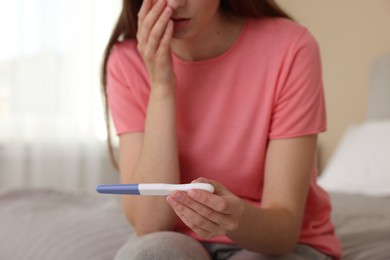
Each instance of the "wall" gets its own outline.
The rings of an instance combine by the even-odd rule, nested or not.
[[[328,131],[320,135],[321,157],[321,169],[325,166],[345,130],[348,126],[365,120],[367,112],[367,93],[369,85],[370,65],[375,57],[384,53],[390,53],[390,0],[369,1],[365,0],[345,0],[341,1],[331,0],[322,1],[304,0],[279,0],[278,3],[300,23],[308,28],[316,38],[320,46],[323,66],[324,83],[327,103],[328,123]]]

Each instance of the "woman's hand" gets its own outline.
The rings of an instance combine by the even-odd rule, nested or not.
[[[138,31],[137,35],[138,45],[138,50],[142,56],[148,70],[152,86],[163,85],[167,85],[174,86],[175,82],[175,77],[173,69],[170,45],[173,33],[173,23],[170,19],[173,12],[171,8],[167,6],[166,0],[144,0],[138,15]]]
[[[244,204],[242,200],[229,191],[219,183],[204,178],[200,178],[193,182],[209,183],[213,185],[216,191],[212,194],[206,191],[198,190],[193,190],[186,192],[177,191],[166,198],[168,202],[176,213],[186,225],[201,237],[208,239],[218,236],[223,236],[228,234],[229,232],[234,231],[240,226],[240,218],[244,213]]]

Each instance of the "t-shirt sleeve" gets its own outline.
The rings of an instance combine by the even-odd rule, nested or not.
[[[110,54],[107,64],[107,96],[108,104],[113,120],[116,129],[117,135],[129,132],[138,132],[144,130],[146,104],[140,99],[136,89],[131,84],[126,76],[125,71],[131,73],[131,68],[125,70],[120,52],[114,47]]]
[[[284,70],[279,81],[281,85],[276,93],[271,120],[269,135],[269,139],[276,139],[289,138],[319,133],[326,130],[326,113],[322,77],[322,69],[318,44],[311,34],[305,30],[291,51],[290,57],[286,57]]]

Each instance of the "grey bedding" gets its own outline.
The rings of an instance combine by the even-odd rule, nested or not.
[[[113,259],[115,253],[133,230],[127,225],[120,208],[118,197],[86,194],[74,194],[45,190],[30,190],[28,191],[16,191],[0,194],[0,260],[60,260],[64,259],[85,260],[91,259],[98,260],[106,260]],[[344,259],[390,259],[390,198],[379,198],[355,195],[337,194],[332,194],[333,208],[334,206],[333,217],[337,232],[341,238],[344,251]]]
[[[338,234],[341,240],[343,248],[343,259],[350,259],[359,260],[361,259],[386,260],[390,259],[390,197],[375,197],[353,194],[333,193],[331,194],[333,209],[333,213],[332,217]]]
[[[118,197],[108,197],[96,195],[76,194],[66,193],[47,190],[31,190],[27,191],[14,191],[0,195],[0,260],[96,260],[108,260],[113,258],[117,250],[124,242],[132,231],[124,218],[119,205]]]

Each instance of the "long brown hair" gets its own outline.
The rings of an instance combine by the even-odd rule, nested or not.
[[[107,135],[107,142],[111,161],[116,169],[118,169],[118,164],[115,158],[114,151],[112,146],[110,122],[110,116],[106,89],[107,81],[106,68],[109,55],[112,48],[116,43],[123,40],[136,38],[137,30],[137,16],[143,2],[143,0],[122,0],[122,9],[106,47],[104,52],[101,70],[101,75],[102,91],[104,104]],[[267,17],[280,17],[292,19],[289,15],[278,6],[274,0],[221,0],[220,4],[220,8],[225,11],[237,16],[258,18]]]

